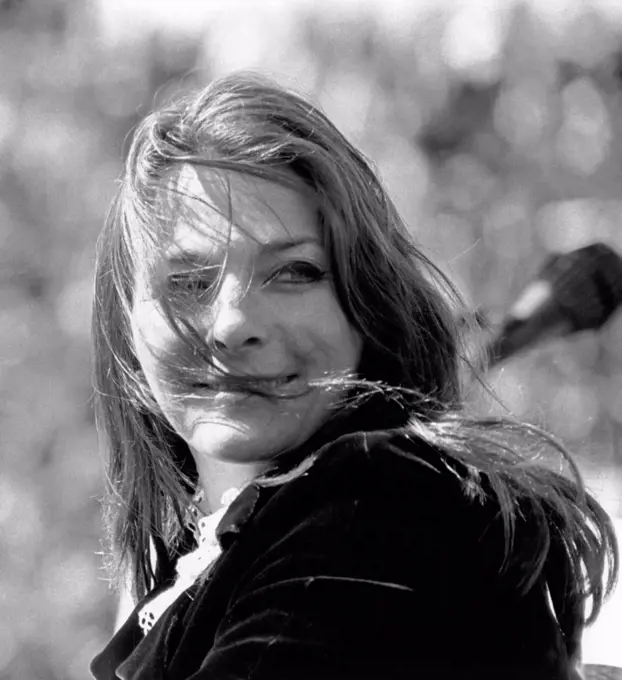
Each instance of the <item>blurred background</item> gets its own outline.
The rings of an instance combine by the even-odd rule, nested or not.
[[[101,0],[0,0],[0,679],[76,680],[88,677],[88,662],[111,636],[116,605],[102,569],[100,507],[104,481],[91,404],[89,332],[94,243],[116,186],[128,133],[144,114],[179,88],[194,87],[238,67],[257,68],[314,98],[353,142],[373,160],[419,241],[458,285],[471,307],[481,309],[492,330],[550,252],[565,252],[599,240],[622,252],[622,4],[617,0],[541,0],[367,1]],[[575,452],[590,486],[613,515],[622,517],[622,314],[616,314],[600,332],[586,332],[538,347],[489,374],[494,388],[511,412],[552,429]]]

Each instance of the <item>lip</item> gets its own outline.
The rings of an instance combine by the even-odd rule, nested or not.
[[[213,380],[194,383],[193,388],[217,394],[233,394],[238,393],[250,396],[293,398],[301,397],[309,393],[312,389],[307,380],[300,373],[282,373],[277,375],[263,376],[251,375],[238,378],[225,376],[224,381],[221,375]],[[256,392],[251,388],[257,388]]]

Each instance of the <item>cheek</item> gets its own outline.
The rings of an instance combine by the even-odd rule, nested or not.
[[[133,306],[131,324],[132,337],[137,358],[152,391],[157,392],[158,382],[162,375],[163,364],[162,357],[168,355],[170,356],[177,341],[177,337],[155,303],[151,301],[140,301]]]
[[[170,340],[169,336],[172,332],[159,307],[154,301],[137,301],[134,305],[132,312],[131,324],[133,339],[136,345],[147,345],[156,348],[167,345]]]
[[[361,335],[350,325],[347,319],[343,315],[343,319],[339,339],[339,345],[342,347],[341,352],[343,363],[352,370],[357,370],[361,359],[363,343]]]
[[[320,299],[316,300],[316,304],[308,311],[304,333],[299,333],[303,342],[307,340],[314,350],[326,356],[332,368],[355,370],[358,366],[361,357],[363,341],[360,335],[348,320],[334,295],[327,295]]]

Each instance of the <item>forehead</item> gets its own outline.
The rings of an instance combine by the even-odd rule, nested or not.
[[[181,198],[182,209],[174,222],[169,250],[170,254],[197,253],[207,256],[216,255],[223,249],[238,244],[260,248],[278,241],[320,240],[316,207],[310,197],[287,186],[241,173],[194,166],[187,164],[182,167],[177,183],[178,194]]]

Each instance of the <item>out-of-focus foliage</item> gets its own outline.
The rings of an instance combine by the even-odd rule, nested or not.
[[[115,606],[102,571],[99,502],[104,483],[92,416],[88,338],[94,243],[115,187],[128,130],[185,75],[185,85],[196,85],[234,67],[259,67],[312,95],[345,132],[373,159],[419,240],[454,278],[472,306],[483,309],[493,328],[550,251],[568,250],[599,239],[622,251],[621,151],[622,143],[621,25],[587,4],[561,24],[529,7],[507,2],[506,10],[483,16],[466,6],[391,17],[373,9],[293,9],[296,4],[251,12],[233,3],[192,34],[144,31],[118,41],[103,30],[94,7],[83,0],[5,0],[0,3],[0,385],[0,677],[35,680],[87,678],[87,662],[110,636]],[[576,450],[593,486],[614,512],[620,512],[620,478],[611,475],[622,466],[622,315],[617,314],[603,331],[556,342],[514,361],[490,379],[512,412],[548,426]]]

